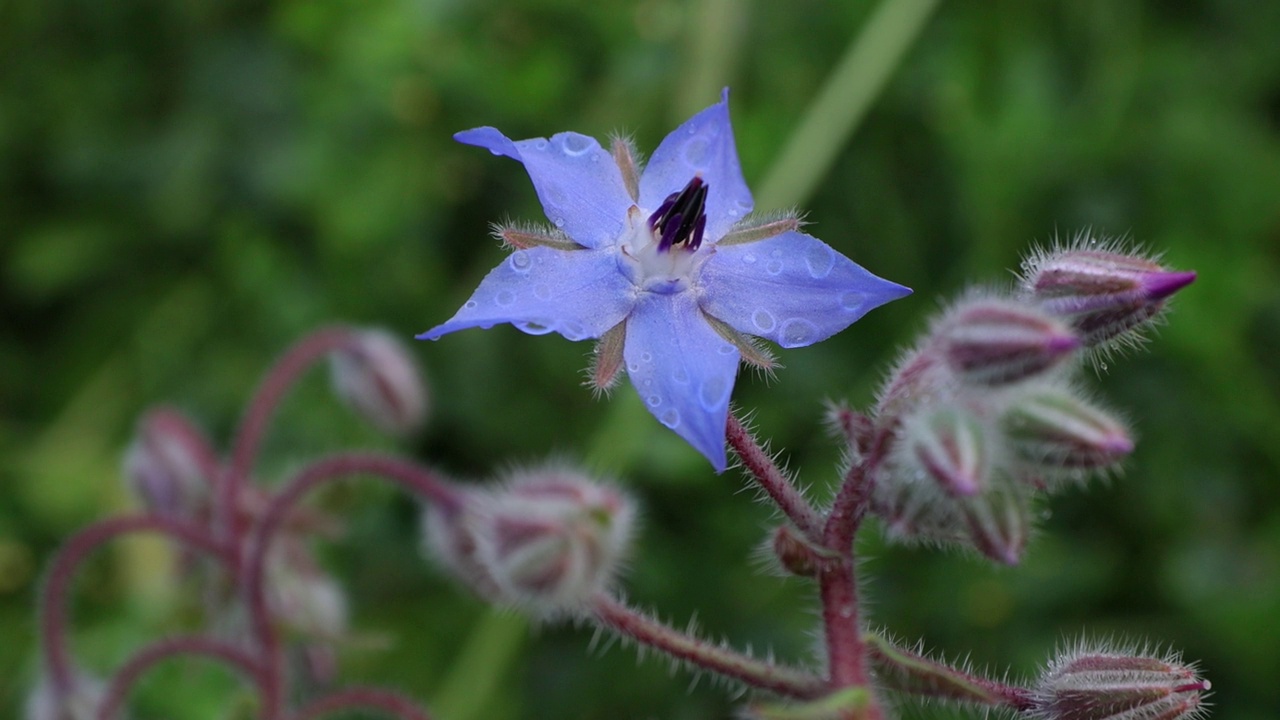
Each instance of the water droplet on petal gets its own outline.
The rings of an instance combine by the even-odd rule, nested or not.
[[[684,368],[677,368],[672,374],[673,381],[679,384],[687,384],[689,381],[689,376]]]
[[[463,305],[467,309],[475,309],[479,305],[473,300],[469,300]]]
[[[574,157],[581,156],[590,150],[594,144],[593,140],[589,137],[578,133],[570,132],[556,134],[555,138],[564,154]]]
[[[816,341],[820,331],[815,324],[803,318],[793,318],[784,322],[781,328],[779,344],[786,348],[793,348],[807,345]]]
[[[635,363],[629,363],[627,366],[628,372],[633,373],[633,374],[639,372],[640,368],[639,364]]]
[[[544,284],[540,284],[535,286],[533,291],[536,298],[543,300],[549,300],[552,296],[552,291],[550,287]]]
[[[847,311],[852,312],[857,312],[863,309],[866,302],[866,296],[862,293],[854,291],[846,291],[840,297],[839,301],[842,308]]]
[[[743,258],[743,262],[746,264],[753,264],[758,260],[754,254],[746,254]]]
[[[762,332],[771,332],[776,326],[776,320],[770,312],[764,309],[757,309],[752,316],[752,321],[756,328]]]
[[[651,407],[655,408],[662,404],[662,399],[657,395],[651,395],[646,398],[646,403]]]
[[[513,292],[506,290],[502,290],[496,295],[495,300],[496,303],[501,306],[508,306],[515,302],[516,298]]]
[[[565,224],[565,219],[562,217],[557,217],[553,219],[554,225],[558,228],[562,228]]]
[[[535,335],[542,335],[550,333],[553,329],[550,324],[534,321],[524,321],[515,324],[518,329],[528,334]]]
[[[729,382],[722,378],[717,377],[704,382],[699,391],[699,400],[704,409],[711,410],[719,409],[727,400],[731,386]]]
[[[566,321],[559,326],[559,331],[562,336],[571,341],[578,341],[584,339],[589,335],[585,327],[581,324],[575,321]]]
[[[646,351],[642,354],[640,358],[642,362],[647,363],[652,362],[653,358],[652,354]]]
[[[541,151],[547,150],[548,143],[546,139],[542,138],[538,138],[533,140],[533,146],[536,150]]]
[[[686,144],[683,151],[684,161],[694,168],[703,169],[708,165],[710,150],[710,144],[705,137],[698,137]]]
[[[729,344],[719,345],[718,351],[720,355],[729,355],[735,353],[737,350],[733,345]]]
[[[509,257],[509,264],[511,268],[517,272],[524,273],[528,271],[532,265],[532,259],[526,251],[522,250],[517,250]]]
[[[830,247],[820,244],[814,244],[807,249],[804,257],[806,265],[811,276],[818,279],[826,277],[834,267],[835,259],[834,251]]]
[[[774,259],[767,262],[766,269],[771,275],[777,275],[781,273],[784,267],[782,261]]]
[[[679,412],[674,408],[670,408],[661,414],[659,417],[660,422],[667,427],[673,429],[677,428],[680,424],[681,421]]]

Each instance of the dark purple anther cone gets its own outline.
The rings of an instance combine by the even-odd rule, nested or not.
[[[648,220],[651,228],[660,234],[659,252],[668,252],[673,246],[682,244],[690,251],[698,250],[702,242],[706,221],[706,199],[709,186],[698,176],[694,176],[680,192],[670,194]]]

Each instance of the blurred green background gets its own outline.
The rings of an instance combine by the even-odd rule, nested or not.
[[[645,151],[726,85],[746,179],[798,192],[812,232],[876,273],[917,289],[824,344],[786,353],[775,383],[744,372],[735,397],[824,498],[838,453],[819,425],[824,398],[867,404],[886,366],[944,298],[972,281],[1002,284],[1029,246],[1086,229],[1129,237],[1200,273],[1147,353],[1127,356],[1088,379],[1135,423],[1142,441],[1122,477],[1054,500],[1022,568],[998,571],[958,555],[887,547],[863,533],[872,621],[948,656],[1024,677],[1058,644],[1084,635],[1152,639],[1200,660],[1215,688],[1213,718],[1260,720],[1280,712],[1280,59],[1280,4],[1229,0],[940,3],[895,69],[851,138],[837,145],[811,194],[772,175],[780,152],[875,7],[863,2],[376,0],[12,0],[0,6],[0,717],[15,714],[35,676],[34,613],[40,570],[60,540],[84,523],[130,506],[118,467],[136,417],[153,402],[176,402],[225,443],[252,388],[272,357],[306,330],[333,321],[381,325],[406,338],[449,317],[503,253],[487,235],[489,221],[542,216],[520,166],[450,141],[456,130],[490,124],[519,139],[572,129],[598,136],[629,130]],[[798,660],[811,657],[815,602],[806,582],[769,577],[751,557],[771,521],[734,473],[713,476],[703,459],[638,409],[628,388],[601,402],[579,385],[589,346],[500,328],[412,346],[431,379],[433,416],[424,434],[398,449],[469,479],[553,455],[576,459],[633,487],[646,512],[625,588],[632,599],[683,626],[693,614],[708,634]],[[348,585],[356,632],[384,640],[342,650],[342,677],[391,684],[440,708],[440,718],[728,718],[732,693],[621,649],[589,651],[590,630],[498,622],[419,556],[414,502],[367,482],[321,498],[348,521],[347,541],[322,547],[325,563]],[[126,541],[99,555],[80,577],[74,646],[87,668],[103,674],[146,640],[189,627],[161,545]],[[394,447],[338,408],[315,372],[283,408],[260,469],[264,483],[339,445]],[[236,681],[219,670],[177,665],[143,685],[134,717],[222,718],[235,703]]]

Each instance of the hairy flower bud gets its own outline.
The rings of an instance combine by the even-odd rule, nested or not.
[[[948,367],[965,383],[983,386],[997,386],[1017,382],[1042,373],[1061,362],[1080,346],[1080,341],[1072,330],[1060,320],[1032,306],[1013,301],[993,298],[980,298],[962,302],[944,317],[936,334]]]
[[[1064,388],[1044,388],[1021,398],[1005,412],[1002,423],[1015,451],[1025,459],[1049,468],[1076,470],[1090,470],[1103,469],[1115,464],[1133,450],[1134,442],[1129,432],[1119,420]]]
[[[415,363],[403,345],[390,334],[376,329],[354,333],[355,340],[351,345],[335,351],[331,357],[331,377],[334,391],[345,404],[384,432],[395,435],[406,435],[420,426],[427,412],[427,397],[425,385]]]
[[[962,504],[962,513],[967,524],[969,544],[980,553],[991,560],[1010,566],[1019,564],[1031,532],[1033,522],[1029,498],[1025,489],[1001,473],[986,491],[975,497],[965,499]]]
[[[438,513],[430,521],[437,529],[429,531],[428,540],[464,581],[489,600],[522,606],[537,615],[552,615],[578,608],[611,583],[628,546],[635,511],[630,499],[614,488],[596,483],[575,471],[553,468],[515,473],[507,485],[490,491],[473,493],[460,513],[451,518]]]
[[[790,523],[779,525],[773,532],[770,543],[773,554],[777,558],[783,569],[792,574],[804,577],[815,577],[827,552],[815,547]]]
[[[956,496],[969,496],[977,494],[985,484],[991,461],[987,438],[988,432],[981,420],[960,406],[950,405],[926,409],[904,423],[903,442],[907,456],[906,463],[922,470],[950,494]]]
[[[1133,655],[1101,651],[1077,650],[1055,659],[1032,691],[1033,716],[1045,720],[1176,720],[1194,716],[1202,707],[1204,695],[1210,688],[1210,683],[1198,677],[1194,668],[1181,662],[1177,657],[1158,658],[1146,655]]]
[[[1116,340],[1135,339],[1133,333],[1151,324],[1165,307],[1167,299],[1174,293],[1194,281],[1196,273],[1171,271],[1148,258],[1113,251],[1109,246],[1102,249],[1075,248],[1035,254],[1023,262],[1021,282],[1024,292],[1049,313],[1066,319],[1077,332],[1086,346],[1097,346]]]
[[[129,488],[148,510],[165,515],[176,516],[190,513],[207,498],[211,480],[206,473],[214,461],[206,442],[190,422],[175,410],[159,408],[149,412],[140,420],[133,441],[124,454],[122,472]]]

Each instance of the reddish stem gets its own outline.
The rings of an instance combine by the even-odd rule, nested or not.
[[[69,592],[76,569],[89,553],[100,545],[121,535],[140,532],[154,532],[164,534],[185,545],[208,553],[229,562],[232,551],[226,546],[222,545],[204,528],[181,520],[155,515],[140,515],[112,518],[92,524],[73,535],[56,554],[49,569],[41,602],[40,631],[47,668],[58,695],[64,697],[71,694],[74,683],[72,664],[66,638]]]
[[[310,366],[333,351],[349,345],[354,331],[344,327],[331,327],[318,330],[306,336],[292,346],[275,364],[261,383],[247,410],[234,441],[229,465],[218,483],[215,504],[215,519],[225,531],[225,538],[241,537],[244,520],[236,508],[242,485],[246,483],[254,460],[257,455],[270,419],[286,392]]]
[[[769,496],[792,522],[813,542],[819,542],[822,537],[822,524],[818,514],[785,472],[780,469],[769,454],[762,448],[751,433],[732,412],[728,418],[726,430],[727,440],[757,483]]]
[[[594,599],[590,609],[598,622],[645,645],[653,647],[672,657],[701,669],[713,672],[740,681],[753,688],[765,690],[789,697],[804,699],[819,697],[827,688],[822,679],[803,671],[752,658],[721,646],[712,644],[675,629],[624,605],[615,599],[603,594]]]
[[[431,716],[411,699],[393,692],[376,688],[356,686],[340,690],[314,701],[292,715],[290,720],[312,720],[337,711],[352,709],[376,709],[403,720],[431,720]]]
[[[117,671],[108,686],[105,699],[97,712],[97,720],[111,720],[115,718],[132,688],[144,673],[160,662],[176,656],[189,655],[202,657],[233,667],[258,684],[260,691],[263,679],[262,670],[257,660],[247,652],[228,643],[204,636],[185,636],[161,640],[135,653],[129,661]]]
[[[399,459],[378,455],[352,453],[325,458],[309,465],[291,479],[271,500],[260,522],[256,527],[249,545],[244,585],[252,632],[259,644],[266,663],[264,685],[264,711],[270,717],[279,717],[283,707],[283,655],[279,638],[273,625],[265,586],[265,569],[270,544],[278,530],[283,526],[293,507],[302,497],[317,486],[358,474],[368,474],[393,481],[412,493],[436,503],[446,509],[457,509],[461,501],[458,491],[430,471]]]

